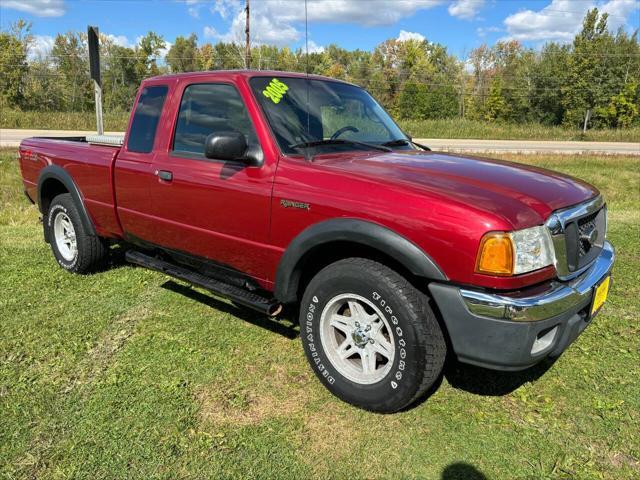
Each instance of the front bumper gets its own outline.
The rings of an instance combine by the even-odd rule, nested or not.
[[[605,242],[603,249],[590,268],[569,282],[553,282],[549,285],[507,294],[494,294],[437,283],[430,284],[429,289],[440,310],[448,331],[453,349],[460,361],[498,370],[518,370],[530,367],[545,358],[559,356],[588,325],[591,319],[589,313],[594,289],[611,271],[615,257],[614,250],[610,243]]]

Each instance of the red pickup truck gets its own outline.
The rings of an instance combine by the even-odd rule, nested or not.
[[[172,275],[272,317],[286,305],[298,310],[303,347],[313,370],[328,389],[343,400],[372,411],[391,412],[404,408],[424,394],[441,373],[447,352],[460,361],[500,370],[524,369],[547,357],[557,357],[584,330],[606,299],[615,252],[606,240],[607,208],[597,189],[577,179],[549,171],[508,162],[433,152],[413,142],[363,88],[324,77],[265,71],[221,71],[155,77],[142,82],[125,137],[28,138],[20,145],[20,164],[27,197],[38,205],[43,217],[44,236],[60,266],[73,273],[93,272],[104,266],[112,243],[127,246],[127,261]]]

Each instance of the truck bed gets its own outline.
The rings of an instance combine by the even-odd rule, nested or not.
[[[26,194],[32,201],[37,202],[37,187],[40,171],[49,165],[56,165],[62,168],[72,177],[78,188],[81,196],[99,234],[110,237],[118,237],[121,233],[115,210],[115,199],[112,182],[114,163],[120,148],[115,145],[93,144],[85,137],[74,137],[35,137],[24,140],[19,149],[21,171]]]

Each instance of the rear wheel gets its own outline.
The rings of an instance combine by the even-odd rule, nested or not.
[[[446,351],[444,336],[430,307],[428,297],[414,287],[404,278],[386,266],[367,259],[351,258],[331,264],[318,273],[309,284],[303,297],[300,315],[301,335],[306,355],[317,376],[330,391],[343,400],[368,410],[383,412],[393,412],[408,406],[424,394],[440,375],[444,362]]]
[[[46,226],[51,247],[54,256],[62,268],[75,273],[89,273],[103,268],[108,257],[108,248],[106,242],[101,238],[87,232],[83,224],[78,210],[70,194],[63,194],[55,197],[52,201],[47,215]]]

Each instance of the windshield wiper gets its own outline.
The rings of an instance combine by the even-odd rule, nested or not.
[[[408,139],[395,139],[381,144],[382,146],[389,147],[408,145],[414,145],[426,151],[431,151],[430,147],[425,146]]]
[[[341,139],[324,139],[320,140],[297,143],[299,144],[290,145],[290,148],[307,148],[324,145],[354,145],[382,151],[386,152],[390,152],[393,150],[383,145],[379,145],[363,142],[353,140]]]

